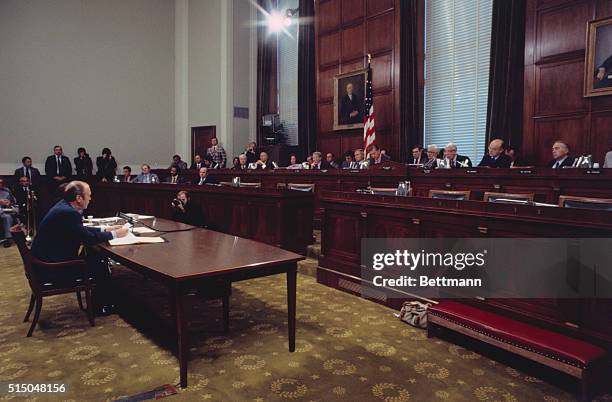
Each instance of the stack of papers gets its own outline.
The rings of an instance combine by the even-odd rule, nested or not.
[[[155,216],[144,215],[140,215],[132,213],[128,213],[124,214],[136,220],[149,219],[153,219],[154,217]]]
[[[109,240],[109,244],[112,246],[131,245],[139,244],[162,243],[166,241],[163,238],[159,237],[138,237],[130,232],[125,237]]]

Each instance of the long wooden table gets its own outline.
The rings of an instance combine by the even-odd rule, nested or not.
[[[105,244],[98,246],[102,253],[145,276],[162,284],[169,289],[174,308],[177,337],[178,358],[180,367],[180,387],[187,387],[187,373],[189,354],[189,323],[192,317],[186,301],[190,297],[190,290],[205,287],[212,282],[221,280],[231,282],[279,274],[286,274],[287,282],[288,326],[289,352],[295,351],[297,262],[305,258],[300,255],[268,245],[247,239],[157,218],[144,221],[156,230],[164,231],[183,230],[177,232],[150,234],[164,238],[165,243],[144,244],[129,246],[112,246]]]
[[[179,190],[188,190],[191,196],[191,201],[202,208],[207,228],[226,233],[256,240],[302,254],[306,253],[307,246],[312,243],[314,197],[312,193],[286,190],[247,188],[161,184],[99,183],[92,183],[93,198],[87,214],[102,216],[114,215],[118,212],[130,212],[167,218],[171,218],[172,213],[171,202]]]
[[[489,203],[477,201],[459,201],[414,197],[395,197],[343,192],[324,192],[320,195],[322,211],[322,247],[317,274],[318,282],[354,294],[361,294],[361,240],[365,238],[460,238],[467,237],[510,238],[557,237],[575,238],[588,237],[612,237],[612,212],[577,209]],[[598,343],[612,350],[612,299],[509,299],[471,301],[483,307],[526,321]],[[397,308],[409,296],[398,294],[394,300],[382,294],[371,296],[377,301]]]

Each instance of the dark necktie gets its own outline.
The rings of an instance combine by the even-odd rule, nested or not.
[[[57,173],[58,177],[60,173],[60,169],[61,161],[60,156],[57,156]]]

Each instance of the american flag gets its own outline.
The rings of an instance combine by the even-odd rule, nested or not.
[[[364,152],[367,153],[368,147],[375,143],[376,139],[375,126],[375,119],[373,103],[372,90],[372,73],[371,69],[370,60],[368,59],[367,75],[364,114],[364,132],[363,136],[364,140]]]

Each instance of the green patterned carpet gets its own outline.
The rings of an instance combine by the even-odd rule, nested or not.
[[[218,301],[199,302],[196,306],[199,318],[193,329],[192,356],[189,366],[190,387],[165,400],[208,401],[499,401],[574,401],[572,394],[525,373],[443,340],[426,338],[425,332],[402,323],[395,318],[392,310],[318,284],[311,275],[300,274],[298,278],[298,318],[297,351],[292,353],[287,352],[285,282],[281,276],[243,282],[234,284],[231,304],[231,331],[229,336],[222,336],[221,307]],[[0,249],[2,284],[0,295],[0,381],[39,382],[62,382],[68,385],[69,393],[59,396],[40,396],[28,400],[103,401],[147,391],[167,383],[176,384],[178,380],[177,361],[171,352],[172,331],[164,290],[120,266],[116,271],[116,294],[119,301],[126,299],[130,307],[122,314],[97,319],[96,327],[90,327],[72,295],[47,298],[43,307],[40,323],[32,338],[25,337],[29,324],[21,322],[29,299],[29,290],[16,248]],[[311,272],[317,261],[309,259],[300,268],[301,272]],[[612,400],[609,394],[599,399]]]

